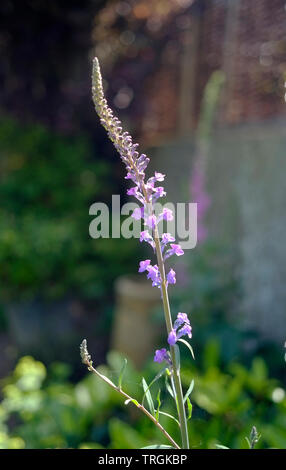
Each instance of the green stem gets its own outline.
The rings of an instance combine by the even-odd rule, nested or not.
[[[173,368],[173,374],[174,382],[176,393],[178,413],[179,418],[182,441],[182,449],[189,449],[189,442],[188,435],[187,422],[183,398],[183,395],[180,374],[180,367],[177,361],[175,350],[174,346],[170,346],[170,350]],[[157,225],[154,230],[154,236],[158,265],[160,272],[162,281],[161,284],[161,288],[164,312],[165,320],[168,334],[168,336],[172,329],[172,319],[170,309],[164,263],[162,254],[160,242]]]

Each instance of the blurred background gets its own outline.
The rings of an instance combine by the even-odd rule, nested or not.
[[[122,408],[122,400],[86,371],[79,359],[79,343],[86,337],[94,361],[112,380],[119,374],[124,356],[129,358],[124,387],[136,397],[142,396],[141,374],[150,382],[159,370],[152,360],[154,350],[165,345],[166,336],[158,294],[136,274],[139,261],[149,254],[136,240],[114,239],[92,239],[89,235],[89,206],[99,200],[111,206],[111,194],[120,194],[122,203],[127,200],[124,167],[96,117],[91,97],[91,62],[95,54],[100,60],[108,102],[141,147],[151,158],[150,168],[167,174],[165,189],[170,202],[198,202],[198,245],[176,263],[177,287],[170,291],[173,312],[188,312],[193,326],[194,361],[182,350],[182,380],[186,389],[194,378],[193,415],[190,425],[191,446],[195,448],[214,448],[216,444],[245,449],[251,428],[254,424],[262,435],[257,447],[286,447],[285,308],[286,304],[285,195],[286,3],[281,0],[86,0],[80,1],[2,0],[0,7],[0,354],[0,448],[136,448],[161,440],[156,430],[130,406]],[[163,424],[179,440],[176,422],[164,417]],[[162,394],[165,411],[172,412],[172,403]],[[160,385],[154,385],[154,397]]]

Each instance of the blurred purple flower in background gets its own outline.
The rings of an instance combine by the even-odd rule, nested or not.
[[[205,223],[204,219],[207,211],[211,203],[210,198],[206,191],[206,183],[205,172],[202,163],[202,158],[200,154],[198,154],[194,161],[193,168],[191,176],[190,187],[191,197],[193,202],[197,203],[197,234],[198,242],[202,242],[206,240],[208,233]]]

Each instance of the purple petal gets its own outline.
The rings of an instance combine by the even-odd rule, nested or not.
[[[168,336],[168,343],[172,346],[174,346],[177,340],[176,330],[172,329]]]
[[[157,221],[157,219],[155,215],[152,215],[148,217],[146,221],[147,226],[148,226],[153,229],[155,228]]]
[[[136,186],[134,187],[133,187],[127,190],[127,195],[132,196],[136,196],[138,191],[138,187]]]
[[[167,350],[165,348],[161,348],[163,349],[157,350],[155,351],[154,362],[162,363],[163,361],[167,359]]]
[[[172,221],[173,219],[173,214],[172,210],[168,209],[169,208],[164,208],[163,211],[163,219],[167,221]]]
[[[169,273],[167,275],[167,280],[169,284],[175,284],[176,282],[176,274],[174,270],[172,269],[170,269]]]
[[[147,270],[150,265],[150,261],[148,258],[147,260],[141,261],[140,264],[138,272],[142,273],[143,272]]]
[[[144,217],[144,207],[140,207],[142,208],[135,208],[131,216],[136,220],[139,220]]]
[[[176,256],[180,256],[184,254],[184,252],[180,245],[178,244],[170,244],[172,253],[178,255]]]

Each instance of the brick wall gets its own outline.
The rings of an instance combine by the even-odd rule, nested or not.
[[[226,80],[219,111],[219,123],[230,125],[272,119],[285,114],[286,46],[286,36],[285,32],[286,12],[284,0],[167,0],[128,0],[129,10],[123,17],[115,8],[116,2],[110,0],[103,12],[104,18],[99,18],[95,36],[97,40],[96,52],[104,65],[109,86],[108,91],[111,104],[119,86],[129,86],[133,91],[133,99],[128,107],[118,110],[121,116],[131,120],[133,127],[133,133],[137,133],[145,143],[172,138],[187,127],[182,125],[182,115],[189,112],[193,116],[185,116],[191,131],[195,128],[198,121],[204,88],[212,72],[217,69],[221,69],[225,72]],[[122,33],[124,38],[127,31],[130,44],[122,43]],[[182,77],[186,71],[188,53],[190,66],[184,81]],[[188,87],[187,77],[190,81],[192,90],[182,90],[183,86]]]
[[[261,120],[276,117],[286,112],[284,97],[285,91],[284,84],[286,76],[286,42],[285,27],[286,17],[285,2],[281,0],[270,1],[266,0],[232,0],[232,2],[220,1],[208,2],[202,18],[202,39],[200,52],[201,60],[200,67],[198,71],[198,87],[200,91],[210,70],[221,66],[226,72],[227,99],[223,104],[222,117],[223,121],[230,124]],[[237,3],[237,11],[232,18],[226,8],[233,8],[233,3]],[[227,24],[229,20],[229,37],[227,37]]]

